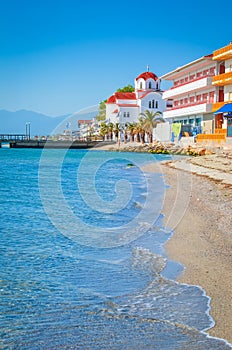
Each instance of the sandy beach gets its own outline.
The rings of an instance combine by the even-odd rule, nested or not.
[[[232,154],[230,148],[228,152],[220,151],[214,155],[199,157],[183,157],[176,160],[164,162],[160,165],[155,164],[148,164],[144,170],[162,172],[168,185],[163,205],[163,212],[165,216],[165,226],[172,228],[174,232],[173,237],[166,243],[166,250],[170,259],[182,263],[184,267],[184,271],[178,279],[179,282],[201,286],[211,299],[210,305],[211,309],[210,313],[216,323],[208,332],[212,336],[223,338],[232,343],[232,268]],[[102,148],[108,150],[108,146]]]
[[[232,179],[231,160],[220,156],[210,156],[163,163],[161,169],[167,182],[170,186],[166,192],[163,208],[165,216],[165,225],[174,229],[174,234],[166,245],[166,250],[170,259],[184,264],[184,273],[178,278],[179,282],[201,286],[211,298],[211,309],[210,313],[215,322],[215,326],[208,331],[210,335],[225,339],[232,343],[232,300],[231,296],[232,286],[232,234],[231,230],[232,224],[232,186],[228,184]],[[145,170],[156,171],[158,166],[148,165]],[[214,169],[214,174],[218,172],[218,179],[210,178],[212,169]],[[228,175],[225,183],[219,178],[226,173]],[[194,168],[195,175],[192,171],[191,165],[198,165],[200,169]],[[204,176],[201,172],[204,167]],[[211,167],[207,168],[210,163]]]

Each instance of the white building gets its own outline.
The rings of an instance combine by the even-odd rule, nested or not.
[[[80,119],[79,121],[78,119],[79,136],[81,140],[85,140],[89,137],[90,137],[91,132],[93,123],[93,120],[86,120]]]
[[[148,71],[139,75],[135,80],[135,92],[116,92],[111,96],[108,99],[106,103],[106,122],[119,123],[122,127],[127,123],[137,122],[139,118],[141,113],[143,113],[147,110],[161,113],[165,110],[166,106],[166,102],[162,98],[162,92],[160,89],[160,79],[153,73]]]
[[[163,113],[163,117],[173,122],[180,122],[183,124],[189,124],[193,126],[201,127],[203,133],[210,133],[214,132],[215,124],[215,118],[212,109],[213,104],[217,101],[217,97],[218,91],[212,83],[213,76],[215,76],[217,64],[212,58],[213,55],[208,55],[200,58],[174,70],[162,76],[161,79],[173,81],[173,86],[168,90],[163,93],[163,98],[167,100],[172,98],[173,102],[173,107],[168,109]]]

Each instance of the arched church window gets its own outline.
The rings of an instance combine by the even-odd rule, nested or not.
[[[150,100],[149,103],[149,108],[152,108],[151,105],[152,107],[152,104]]]
[[[159,83],[157,81],[156,85],[156,89],[159,90]]]
[[[142,89],[142,82],[140,82],[140,89]]]
[[[155,101],[153,99],[152,102],[152,108],[154,108]]]
[[[150,81],[149,84],[148,88],[151,89],[152,88],[151,83]]]

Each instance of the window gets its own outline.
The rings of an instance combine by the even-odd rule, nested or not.
[[[149,82],[149,87],[147,88],[151,89],[152,87],[151,82]]]
[[[196,126],[201,126],[201,118],[196,118]]]
[[[195,98],[196,97],[192,96],[190,98],[190,103],[194,103]]]
[[[159,90],[159,83],[157,81],[156,85],[156,89]]]
[[[130,113],[128,111],[127,113],[127,118],[131,117],[130,116]]]
[[[149,103],[149,108],[153,108],[150,106],[152,105],[150,100]]]
[[[123,115],[125,119],[127,115],[125,111],[123,114]]]
[[[183,105],[183,99],[180,100],[180,105]]]
[[[188,104],[188,98],[184,98],[184,104]]]
[[[213,103],[214,103],[214,92],[211,92],[210,91],[209,96],[210,101],[208,102]]]
[[[154,108],[155,102],[156,101],[152,100],[152,108]]]
[[[140,89],[142,89],[143,88],[142,83],[141,81],[140,83]]]
[[[196,98],[197,102],[200,102],[201,100],[201,95],[197,95]]]
[[[155,107],[157,110],[158,106],[158,101],[156,101],[155,103]]]
[[[188,77],[185,77],[184,81],[187,82],[188,82]]]
[[[208,69],[206,70],[204,70],[203,73],[204,76],[208,75],[209,71]]]
[[[189,80],[194,80],[195,76],[194,74],[192,75],[190,75]]]
[[[198,78],[202,76],[202,72],[198,72],[196,75],[197,79]]]
[[[211,72],[209,73],[214,75],[215,71],[215,67],[211,67],[213,68],[210,68],[209,72]]]
[[[203,97],[203,101],[206,102],[207,102],[208,97],[208,93],[205,93],[201,96]]]

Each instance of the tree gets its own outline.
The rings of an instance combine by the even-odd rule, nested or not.
[[[120,123],[115,123],[114,126],[113,130],[116,140],[118,141],[120,130]]]
[[[145,132],[147,133],[150,144],[151,143],[153,142],[153,130],[157,125],[158,123],[163,122],[164,122],[164,120],[161,115],[162,115],[161,112],[157,111],[157,112],[147,110],[143,113],[139,113],[142,117],[141,122],[142,122],[142,126]]]
[[[105,139],[106,134],[107,135],[109,130],[108,129],[108,125],[104,122],[103,121],[100,125],[100,134],[102,137],[104,142]]]
[[[96,116],[96,120],[99,121],[104,121],[106,118],[106,100],[99,103],[98,111],[98,115]]]
[[[111,142],[113,139],[113,134],[114,124],[112,122],[108,123],[107,127],[108,125],[108,131]]]
[[[136,123],[127,123],[126,126],[126,128],[129,132],[130,138],[130,142],[134,142],[135,131]]]
[[[117,89],[117,92],[134,92],[135,88],[134,90],[134,87],[130,84],[126,85],[125,87]]]
[[[138,124],[139,136],[141,143],[144,144],[145,142],[145,130],[143,124],[144,122],[142,117],[140,117],[139,120]]]
[[[136,138],[136,142],[140,143],[139,142],[141,141],[140,136],[140,132],[141,128],[139,124],[140,123],[135,123],[134,134],[135,132]]]

